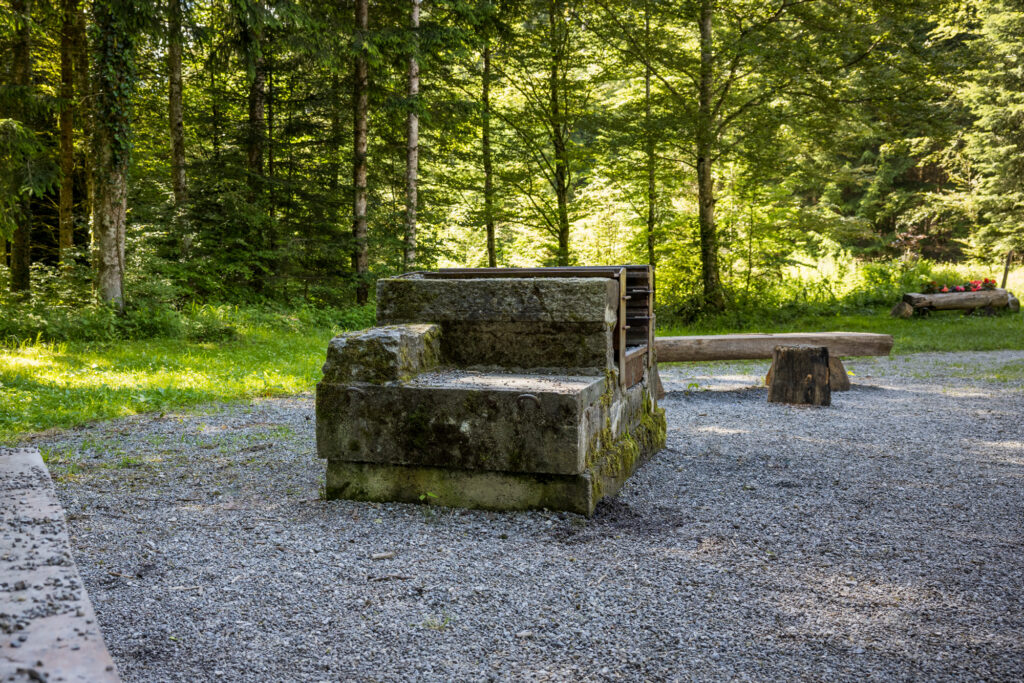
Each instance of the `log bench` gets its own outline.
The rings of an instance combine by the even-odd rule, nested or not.
[[[733,360],[772,359],[775,346],[827,346],[829,353],[829,367],[833,391],[849,390],[849,379],[840,359],[844,356],[888,356],[893,345],[893,336],[884,334],[847,332],[701,335],[673,337],[656,337],[655,342],[656,359],[658,363]]]
[[[914,315],[928,315],[931,311],[944,310],[963,310],[967,316],[977,308],[990,313],[999,308],[1008,308],[1012,313],[1020,310],[1020,302],[1005,289],[996,288],[987,290],[956,292],[922,293],[905,293],[901,301],[894,306],[890,313],[892,317],[908,318]]]

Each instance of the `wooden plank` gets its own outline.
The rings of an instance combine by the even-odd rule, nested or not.
[[[0,647],[0,680],[77,681],[96,683],[112,683],[121,679],[106,648],[94,612],[71,553],[63,510],[58,502],[49,475],[37,449],[7,450],[0,448],[0,554],[0,612],[3,616]]]
[[[618,336],[618,355],[617,362],[619,374],[620,384],[623,389],[628,388],[627,381],[626,353],[627,343],[627,324],[626,320],[627,304],[629,298],[627,292],[627,283],[626,268],[619,269],[618,279],[620,287],[618,321],[616,333]]]
[[[936,310],[951,310],[972,309],[989,307],[1000,308],[1009,306],[1009,295],[1005,289],[993,289],[973,292],[956,292],[927,294],[917,293],[908,293],[903,295],[903,301],[916,309],[925,308]]]
[[[788,346],[803,345],[828,347],[830,355],[841,356],[883,356],[889,354],[893,345],[892,335],[869,333],[837,332],[819,333],[749,334],[685,336],[679,337],[656,337],[655,342],[657,362],[677,362],[754,359],[771,359],[776,345]]]
[[[625,356],[625,364],[623,369],[624,383],[624,387],[627,388],[634,386],[642,380],[646,364],[645,360],[648,353],[646,346],[632,348]]]

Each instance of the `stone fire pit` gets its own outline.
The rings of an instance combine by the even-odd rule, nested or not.
[[[657,406],[657,369],[650,342],[653,327],[651,273],[646,267],[461,271],[412,274],[378,282],[378,323],[382,326],[337,337],[329,343],[323,379],[316,388],[317,453],[327,460],[327,497],[377,501],[429,502],[449,506],[500,509],[546,508],[591,514],[600,498],[616,493],[637,467],[665,445],[665,415]]]

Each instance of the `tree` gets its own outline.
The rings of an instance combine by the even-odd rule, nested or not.
[[[355,0],[355,50],[353,88],[354,116],[354,144],[353,163],[354,211],[353,234],[354,241],[352,262],[357,280],[356,303],[362,305],[368,301],[369,287],[367,280],[369,269],[367,237],[367,151],[368,75],[367,41],[368,37],[368,0]]]
[[[131,0],[94,0],[92,9],[93,19],[93,41],[96,81],[94,152],[96,160],[96,205],[94,229],[98,245],[98,291],[102,300],[113,304],[123,313],[125,306],[125,252],[128,188],[128,171],[132,146],[131,96],[135,81],[134,51],[139,19],[135,5]]]
[[[854,74],[879,74],[881,64],[903,76],[887,59],[895,55],[907,56],[892,26],[902,27],[930,4],[926,1],[902,4],[893,9],[846,2],[836,3],[813,0],[781,0],[769,4],[750,0],[686,0],[657,4],[659,30],[652,41],[643,29],[627,22],[617,4],[599,0],[601,20],[591,26],[603,40],[645,65],[672,100],[682,127],[676,141],[689,151],[696,174],[703,310],[716,312],[726,306],[719,265],[721,236],[716,216],[718,166],[724,162],[749,160],[756,167],[759,157],[768,157],[781,131],[812,128],[825,109],[833,126],[849,116],[862,103],[881,99],[868,89],[876,86],[861,81],[853,92]]]
[[[980,3],[980,25],[971,48],[977,66],[961,89],[961,96],[977,119],[967,135],[967,153],[980,174],[978,191],[987,217],[976,236],[980,251],[990,258],[1011,248],[1020,254],[1024,249],[1024,74],[1020,62],[1024,49],[1024,3],[1019,0],[986,0]]]
[[[586,64],[587,57],[578,27],[568,20],[572,10],[564,0],[547,0],[542,3],[528,3],[516,34],[507,44],[508,62],[501,75],[510,90],[511,107],[491,110],[514,135],[516,146],[508,151],[523,158],[527,166],[516,173],[505,176],[525,200],[541,229],[556,240],[552,250],[555,265],[565,266],[570,264],[570,229],[573,195],[581,165],[574,136],[579,135],[578,126],[589,111],[594,83],[585,78],[581,65]],[[536,186],[538,179],[547,185],[546,191]]]
[[[168,122],[171,147],[171,178],[176,212],[180,212],[187,200],[187,179],[186,174],[183,106],[182,55],[182,13],[181,0],[168,0],[168,48],[167,52],[168,84]]]
[[[32,58],[31,54],[32,4],[31,0],[13,0],[12,7],[17,27],[12,63],[12,82],[18,89],[16,97],[20,98],[21,104],[16,109],[16,114],[24,127],[29,128],[28,120],[31,116],[31,110],[29,105],[32,82]],[[18,207],[19,219],[12,238],[10,290],[13,294],[28,295],[30,288],[31,245],[30,244],[33,216],[29,193],[22,193],[22,198]]]
[[[481,84],[481,148],[484,178],[483,198],[488,267],[497,267],[495,236],[494,189],[494,176],[491,140],[491,105],[490,92],[492,76],[491,63],[491,31],[485,29],[483,41]]]
[[[420,74],[418,47],[419,42],[420,6],[421,0],[411,0],[410,24],[411,34],[411,52],[408,65],[408,83],[409,111],[407,117],[407,136],[405,242],[403,253],[403,270],[408,271],[414,267],[416,260],[417,234],[417,180],[419,160],[419,116],[418,112],[419,100]]]
[[[652,266],[656,265],[655,250],[656,202],[656,178],[655,133],[652,115],[652,103],[651,84],[652,72],[650,64],[651,40],[650,17],[650,0],[645,0],[643,15],[644,19],[644,48],[648,56],[644,61],[644,140],[647,181],[647,197],[646,242],[648,262]]]
[[[74,93],[73,46],[78,0],[61,0],[60,53],[60,112],[59,121],[61,181],[59,203],[59,225],[58,260],[63,262],[68,250],[73,247],[74,221],[73,211],[74,199],[73,187],[75,159],[74,154]]]

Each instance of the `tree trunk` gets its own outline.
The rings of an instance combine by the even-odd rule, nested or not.
[[[134,77],[134,37],[126,15],[134,11],[129,0],[94,0],[93,11],[98,39],[94,47],[97,78],[94,121],[95,125],[96,189],[95,231],[98,244],[98,289],[102,300],[115,304],[120,311],[124,311],[125,242],[127,199],[127,177],[131,145],[131,120],[129,115]]]
[[[73,43],[78,0],[62,0],[61,9],[60,73],[61,80],[60,93],[61,101],[59,119],[61,181],[59,197],[59,220],[58,261],[62,264],[73,245],[74,223],[73,208],[74,204],[73,189],[75,159],[73,130],[74,124],[73,108],[74,101]]]
[[[261,44],[263,37],[258,27],[245,23],[242,32],[242,46],[248,71],[247,118],[245,148],[250,204],[259,207],[265,185],[264,170],[264,147],[266,140],[266,88],[267,64]],[[265,236],[260,222],[254,222],[249,231],[248,246],[251,252],[263,252],[265,248]],[[266,275],[260,263],[254,263],[250,277],[250,285],[256,291],[262,293],[266,285]],[[262,261],[261,257],[253,255],[252,261]]]
[[[98,120],[96,134],[97,170],[95,226],[98,249],[98,289],[102,300],[114,303],[120,311],[124,311],[125,234],[127,202],[127,162],[119,160],[113,148],[116,144],[107,125]]]
[[[221,115],[218,103],[220,98],[216,88],[216,72],[215,68],[211,67],[209,92],[211,104],[211,142],[214,160],[219,161],[220,157],[221,121]]]
[[[79,209],[89,233],[90,256],[94,269],[98,271],[98,240],[95,230],[96,200],[96,175],[94,145],[94,128],[93,113],[95,106],[95,94],[90,73],[90,44],[86,28],[87,24],[86,10],[82,3],[78,7],[74,32],[74,73],[78,98],[76,117],[81,129],[81,139],[86,142],[81,164],[86,186],[85,204]]]
[[[330,140],[329,147],[332,151],[330,159],[329,195],[333,198],[338,198],[340,186],[340,176],[342,168],[342,126],[341,111],[342,107],[341,96],[341,81],[337,74],[332,75],[330,88],[332,105],[330,116]],[[328,208],[331,224],[335,226],[339,225],[339,208],[340,202],[331,201]]]
[[[246,151],[247,168],[249,172],[249,183],[254,197],[258,192],[264,171],[263,149],[265,134],[265,102],[266,66],[264,56],[254,54],[257,48],[254,42],[249,42],[249,55],[252,77],[249,85]]]
[[[697,134],[696,139],[700,243],[702,270],[703,300],[704,307],[710,311],[719,311],[725,308],[724,294],[722,290],[719,276],[717,227],[714,212],[714,179],[712,169],[712,161],[715,145],[715,135],[712,104],[712,95],[714,87],[714,64],[712,22],[714,9],[712,0],[701,0],[699,21],[700,43],[700,66],[698,96]]]
[[[645,44],[648,54],[645,63],[645,79],[644,122],[647,181],[647,229],[646,238],[649,264],[655,266],[654,238],[656,193],[655,174],[654,133],[651,112],[651,88],[650,45],[650,15],[649,0],[646,0],[644,10]]]
[[[567,132],[565,127],[561,101],[563,96],[562,70],[566,56],[564,31],[566,30],[562,0],[551,0],[549,7],[549,17],[551,49],[550,96],[550,112],[555,165],[554,184],[557,206],[557,227],[558,233],[557,266],[569,266],[568,180],[569,168]]]
[[[276,219],[278,207],[274,180],[276,176],[274,140],[275,140],[275,87],[273,61],[267,61],[265,67],[265,81],[266,91],[265,96],[266,130],[265,140],[266,144],[266,176],[268,180],[268,207],[272,224]]]
[[[418,104],[419,96],[419,76],[418,43],[420,4],[421,0],[411,0],[412,5],[411,9],[410,26],[412,33],[412,53],[409,59],[408,78],[409,111],[407,122],[406,202],[405,241],[403,256],[403,270],[408,271],[414,268],[416,260],[417,240],[417,185],[419,150]]]
[[[357,52],[354,65],[354,148],[353,171],[354,201],[353,244],[352,264],[357,278],[356,295],[356,303],[363,306],[368,300],[369,287],[368,278],[367,208],[367,125],[368,103],[368,66],[365,43],[368,29],[368,0],[355,0],[355,18],[356,30],[355,43]]]
[[[27,103],[32,80],[31,41],[31,17],[32,5],[31,0],[14,0],[11,5],[12,11],[16,17],[17,27],[14,39],[11,74],[13,84],[19,88],[18,98],[21,104],[17,109],[16,117],[25,127],[31,127],[28,120],[31,108]],[[19,220],[12,239],[10,289],[13,294],[28,295],[30,288],[30,267],[31,263],[30,240],[33,218],[30,198],[26,195],[22,200]]]
[[[172,185],[176,210],[180,211],[187,201],[187,184],[185,162],[185,150],[183,116],[182,47],[182,19],[181,0],[169,0],[168,15],[168,71],[169,77],[168,110],[171,151],[171,167]]]
[[[495,236],[494,203],[493,168],[491,142],[491,115],[490,102],[491,64],[490,34],[484,37],[483,58],[482,89],[481,99],[482,103],[482,147],[484,178],[484,216],[486,231],[488,267],[497,267]]]

